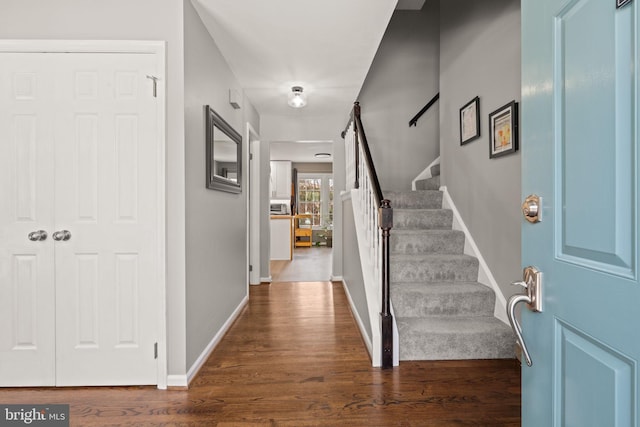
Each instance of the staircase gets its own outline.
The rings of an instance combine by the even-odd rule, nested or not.
[[[465,241],[464,232],[452,229],[452,210],[442,209],[442,193],[440,189],[439,164],[432,169],[432,178],[416,182],[417,191],[403,192],[386,191],[384,196],[391,200],[394,211],[394,226],[391,236],[390,291],[399,333],[400,360],[440,360],[514,358],[514,337],[511,328],[494,317],[495,294],[492,289],[478,282],[478,260],[463,253]]]

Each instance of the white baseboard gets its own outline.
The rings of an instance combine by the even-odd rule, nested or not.
[[[345,280],[342,278],[342,284],[346,295],[353,315],[359,328],[363,340],[371,358],[373,358],[373,348],[371,339],[368,335],[365,327],[359,314],[357,310],[350,294]]]
[[[186,377],[187,384],[191,382],[204,364],[212,352],[219,343],[225,334],[240,314],[243,308],[245,307],[249,300],[248,294],[243,299],[215,336],[213,338],[188,371]]]
[[[330,281],[335,282],[343,282],[344,280],[342,276],[331,276],[330,279]]]
[[[506,313],[506,299],[498,285],[488,266],[469,231],[462,219],[459,212],[449,194],[445,185],[439,188],[443,193],[443,208],[451,209],[453,213],[453,229],[463,231],[465,235],[465,240],[464,253],[477,258],[479,262],[478,278],[478,282],[490,287],[494,291],[496,298],[494,309],[494,316],[509,326],[509,322]]]
[[[272,276],[267,276],[269,277],[264,277],[260,278],[260,282],[263,283],[271,283],[272,281]]]
[[[168,375],[167,378],[167,386],[168,388],[175,387],[188,387],[187,375]]]

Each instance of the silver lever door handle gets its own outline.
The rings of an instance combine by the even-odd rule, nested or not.
[[[32,232],[28,234],[28,239],[32,241],[45,241],[48,235],[46,231],[42,230],[38,230]]]
[[[522,294],[517,294],[510,297],[507,306],[507,315],[512,328],[517,338],[517,341],[521,348],[525,357],[525,360],[528,366],[532,366],[532,361],[528,350],[523,337],[522,334],[521,328],[515,316],[515,308],[518,303],[523,302],[530,304],[531,300],[528,295]]]
[[[507,315],[512,328],[517,338],[517,341],[523,352],[527,365],[532,367],[532,361],[527,347],[522,334],[522,330],[515,316],[515,308],[518,303],[525,302],[530,310],[537,312],[542,312],[542,273],[536,268],[532,266],[528,266],[523,271],[523,281],[518,281],[511,284],[521,286],[526,290],[526,294],[517,294],[510,297],[507,306]]]
[[[57,231],[53,233],[52,238],[56,241],[68,241],[71,237],[71,233],[67,230],[60,230],[62,231]]]

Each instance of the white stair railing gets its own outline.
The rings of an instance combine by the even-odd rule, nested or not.
[[[370,321],[372,328],[372,365],[387,368],[398,365],[398,338],[397,327],[392,314],[389,289],[389,239],[393,216],[390,200],[384,199],[382,193],[360,117],[360,106],[356,101],[348,128],[342,133],[345,140],[345,149],[347,189],[351,190],[355,224]]]

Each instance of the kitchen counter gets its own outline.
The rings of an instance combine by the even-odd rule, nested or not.
[[[270,246],[270,260],[292,260],[293,256],[293,216],[289,215],[270,215],[270,222],[271,237]]]

